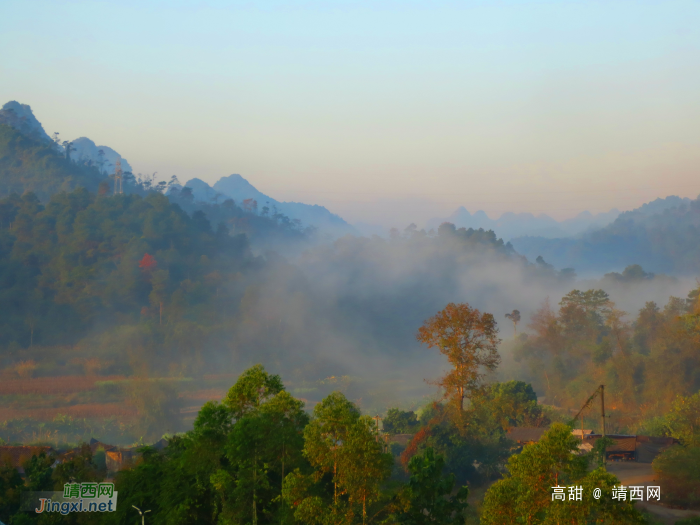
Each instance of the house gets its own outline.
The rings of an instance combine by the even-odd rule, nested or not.
[[[636,460],[641,463],[650,463],[662,452],[674,445],[679,444],[679,440],[669,437],[663,437],[639,436],[636,436]]]
[[[542,436],[548,429],[539,427],[513,427],[507,432],[506,437],[519,445],[523,445],[538,442]]]
[[[636,461],[644,463],[651,463],[656,456],[672,445],[677,444],[678,440],[672,438],[614,434],[610,434],[605,436],[613,440],[614,444],[606,448],[606,459],[613,461]],[[539,441],[547,428],[516,427],[508,430],[507,437],[521,446]],[[596,442],[603,436],[599,434],[594,434],[591,430],[583,429],[583,441],[578,445],[579,453],[587,453],[592,451]],[[581,439],[581,429],[574,429],[571,434]]]
[[[93,455],[99,450],[109,451],[117,449],[116,446],[103,443],[91,437],[89,444]]]
[[[606,447],[606,458],[610,460],[626,460],[624,461],[636,460],[636,453],[637,435],[606,435],[606,437],[613,440],[615,444]],[[598,440],[603,436],[599,434],[584,435],[583,445],[589,445],[593,448]]]
[[[122,450],[114,448],[116,449],[105,451],[107,472],[117,472],[132,467],[138,456],[133,450]]]

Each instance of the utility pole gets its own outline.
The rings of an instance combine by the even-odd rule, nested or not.
[[[376,440],[378,443],[379,439],[379,421],[380,421],[384,418],[382,418],[377,414],[373,419],[375,420],[376,424]]]
[[[604,385],[600,385],[601,401],[601,407],[602,429],[602,437],[605,437],[606,433],[605,428],[605,418],[604,395]]]
[[[145,514],[152,511],[148,510],[142,512],[138,507],[137,507],[133,505],[131,506],[136,509],[139,513],[142,518],[142,525],[145,525]]]
[[[606,433],[605,425],[605,421],[606,415],[605,417],[604,396],[604,385],[600,385],[601,399],[601,408],[602,430],[602,439],[605,439]],[[607,460],[605,450],[603,450],[603,465],[605,466]]]

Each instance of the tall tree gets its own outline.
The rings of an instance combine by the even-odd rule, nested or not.
[[[382,446],[377,440],[375,422],[368,416],[361,416],[357,407],[340,392],[333,392],[314,407],[314,417],[304,431],[304,454],[315,471],[307,476],[298,469],[287,476],[284,481],[283,496],[293,509],[295,518],[298,522],[308,524],[340,525],[353,523],[356,515],[361,515],[363,523],[367,520],[367,506],[377,500],[379,493],[379,483],[389,476],[392,462],[391,455],[382,453]]]
[[[481,390],[486,373],[495,370],[501,361],[497,349],[499,342],[497,324],[492,314],[481,312],[465,303],[458,304],[450,303],[440,312],[426,321],[420,328],[417,335],[418,341],[425,344],[430,348],[437,347],[447,358],[453,369],[437,383],[462,411],[464,404],[464,399]]]
[[[375,421],[370,416],[362,416],[351,428],[343,450],[343,459],[345,474],[342,479],[343,484],[347,491],[350,505],[362,505],[362,523],[365,524],[367,519],[367,506],[377,501],[379,494],[379,483],[390,476],[393,457],[389,454],[383,453],[382,444],[379,440]]]
[[[517,327],[518,321],[519,323],[521,319],[521,315],[519,311],[520,310],[514,310],[510,313],[506,313],[505,316],[507,318],[513,323],[514,327],[514,335],[518,334],[517,333]]]
[[[260,407],[262,403],[270,399],[284,390],[284,386],[279,375],[271,375],[267,373],[262,365],[257,364],[244,372],[240,377],[236,383],[232,386],[224,400],[224,404],[231,410],[235,419],[238,419]]]

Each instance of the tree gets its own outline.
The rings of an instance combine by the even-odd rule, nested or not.
[[[674,402],[669,413],[666,415],[665,420],[668,434],[677,439],[684,445],[700,445],[700,391],[689,397],[678,396]]]
[[[514,310],[510,313],[505,314],[506,318],[510,319],[514,326],[514,335],[518,334],[517,333],[517,325],[518,323],[521,319],[521,315],[519,311],[520,310]]]
[[[97,162],[99,169],[100,173],[104,173],[104,166],[106,162],[105,154],[104,150],[100,149],[98,151],[98,158]]]
[[[602,326],[605,320],[614,306],[610,300],[608,294],[604,291],[600,289],[591,289],[584,292],[577,290],[573,290],[563,297],[560,303],[560,318],[566,329],[572,331],[581,330],[586,325],[597,327]]]
[[[419,424],[416,415],[413,411],[405,411],[395,408],[390,408],[388,411],[386,416],[383,421],[383,430],[391,434],[410,434],[418,430]]]
[[[489,417],[494,419],[501,428],[505,431],[514,426],[544,427],[551,422],[543,413],[542,409],[537,403],[537,397],[531,385],[525,382],[512,380],[507,382],[490,384],[481,402],[484,411]]]
[[[53,486],[52,474],[53,474],[52,466],[56,460],[54,454],[46,454],[43,450],[38,455],[34,455],[23,464],[27,488],[32,491],[45,491],[52,490]]]
[[[139,268],[145,271],[150,271],[156,268],[157,262],[154,257],[147,253],[145,253],[143,257],[139,263]]]
[[[76,150],[74,149],[72,141],[66,141],[68,140],[62,142],[62,144],[65,150],[66,160],[69,161],[71,160],[70,155],[71,152]]]
[[[443,476],[443,471],[445,467],[445,460],[443,456],[435,454],[433,448],[428,447],[422,455],[417,455],[412,458],[408,466],[411,475],[409,483],[398,496],[394,518],[400,525],[427,525],[431,524],[452,525],[464,523],[464,512],[467,506],[468,487],[460,487],[456,493],[452,494],[455,482],[454,474]]]
[[[343,462],[346,473],[343,477],[343,484],[347,491],[350,505],[362,504],[362,523],[366,524],[367,514],[367,505],[374,503],[379,497],[379,483],[390,476],[393,458],[390,454],[383,453],[382,445],[377,436],[376,424],[370,416],[362,416],[351,428],[346,441],[343,445]]]
[[[293,507],[296,521],[311,524],[351,524],[356,514],[360,513],[364,524],[367,518],[367,506],[377,499],[379,494],[379,483],[389,475],[393,461],[391,455],[382,453],[382,445],[377,440],[375,423],[369,416],[361,416],[359,410],[339,392],[333,392],[314,407],[314,417],[304,430],[304,454],[315,471],[306,476],[298,468],[284,479],[283,497]]]
[[[260,407],[263,403],[267,401],[284,390],[283,384],[279,375],[269,375],[261,364],[257,364],[244,372],[228,392],[223,402],[231,411],[234,418],[239,419]]]
[[[160,269],[155,269],[155,258],[147,262],[144,269],[152,270],[150,273],[151,291],[149,295],[150,302],[159,309],[159,324],[162,324],[163,312],[163,305],[167,298],[170,278],[168,270]]]
[[[295,399],[285,391],[281,391],[252,411],[245,415],[235,423],[229,436],[226,448],[226,456],[232,468],[217,471],[214,482],[224,501],[224,513],[237,522],[268,523],[274,516],[276,522],[286,514],[286,507],[280,505],[279,496],[282,490],[282,482],[287,471],[307,465],[302,455],[303,443],[303,430],[308,421],[308,417],[303,410],[303,403]]]
[[[437,383],[458,406],[461,412],[465,398],[482,389],[485,374],[496,369],[501,360],[497,348],[500,341],[497,336],[498,330],[493,314],[483,313],[465,303],[458,304],[450,303],[439,313],[425,322],[418,332],[417,338],[419,342],[426,344],[429,348],[436,347],[446,356],[453,369]]]
[[[652,465],[665,499],[668,503],[685,506],[700,507],[700,445],[693,444],[685,446],[673,446],[667,449],[654,459]]]
[[[0,521],[6,523],[10,523],[10,517],[19,511],[20,500],[20,496],[24,483],[17,469],[10,464],[0,463]]]
[[[587,472],[588,457],[577,454],[579,440],[573,436],[569,427],[556,422],[537,443],[525,446],[521,453],[510,457],[507,467],[508,473],[488,489],[485,495],[482,512],[482,524],[487,525],[509,525],[513,523],[523,523],[529,525],[556,523],[568,523],[579,524],[598,523],[641,524],[645,521],[630,501],[621,502],[612,500],[612,488],[620,484],[616,477],[602,469]],[[571,487],[582,487],[582,500],[553,501],[553,487]],[[592,497],[594,487],[602,490],[602,496],[599,501]]]
[[[304,435],[305,440],[304,453],[311,465],[321,473],[331,474],[333,486],[333,504],[338,505],[339,497],[345,493],[344,481],[346,462],[343,462],[342,449],[348,439],[352,426],[357,423],[360,417],[360,413],[356,406],[345,398],[341,392],[333,392],[314,407],[314,417],[305,430]]]
[[[52,476],[54,481],[54,488],[59,489],[65,484],[73,480],[81,482],[98,481],[102,481],[104,477],[94,460],[91,448],[88,444],[82,443],[77,451],[75,451],[70,458],[55,466]]]
[[[100,196],[104,196],[108,194],[109,190],[109,183],[106,181],[101,181],[98,187],[98,195]]]

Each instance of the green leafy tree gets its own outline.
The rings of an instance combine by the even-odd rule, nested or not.
[[[361,505],[362,524],[366,523],[367,517],[367,507],[378,500],[380,493],[379,486],[381,481],[389,477],[393,463],[393,458],[391,454],[383,453],[382,446],[378,438],[376,424],[370,416],[361,416],[351,428],[346,441],[342,446],[343,456],[342,462],[345,473],[342,477],[343,485],[347,492],[349,502],[351,506]]]
[[[229,391],[223,403],[229,408],[236,419],[240,418],[254,410],[267,400],[284,390],[280,375],[271,375],[266,372],[262,365],[258,364],[244,372],[236,383]]]
[[[221,514],[234,522],[267,523],[278,523],[288,517],[286,505],[282,507],[280,497],[283,479],[287,471],[307,465],[302,455],[303,443],[303,430],[309,418],[303,411],[303,403],[293,398],[286,391],[281,391],[252,412],[244,416],[236,422],[228,438],[226,452],[229,468],[217,471],[211,479],[224,501]]]
[[[0,521],[6,523],[10,523],[10,517],[18,512],[20,501],[20,495],[24,482],[17,469],[10,465],[4,463],[0,465]]]
[[[629,524],[641,524],[645,521],[630,501],[621,502],[612,500],[612,488],[620,483],[615,476],[601,469],[587,472],[588,457],[576,454],[579,442],[571,433],[570,427],[556,422],[543,436],[539,442],[525,446],[521,453],[510,457],[507,467],[508,473],[489,488],[485,495],[482,513],[482,522],[486,525],[504,525],[514,523],[523,523],[529,525],[563,523],[586,524],[595,522]],[[553,487],[567,487],[572,486],[582,488],[582,500],[568,500],[569,496],[565,489],[565,501],[553,500]],[[593,498],[593,491],[596,487],[602,490],[600,501]]]
[[[411,434],[418,430],[419,424],[416,414],[412,411],[405,411],[395,408],[390,408],[387,413],[386,417],[383,420],[383,430],[391,434]]]
[[[39,455],[34,455],[23,464],[25,475],[27,489],[31,491],[45,491],[52,490],[54,484],[52,476],[53,474],[52,466],[56,460],[55,456],[42,451]]]
[[[411,474],[409,483],[398,496],[394,518],[397,523],[404,525],[423,525],[434,524],[447,525],[464,523],[464,512],[467,506],[468,487],[461,487],[453,494],[455,479],[453,474],[444,477],[445,460],[443,456],[436,454],[432,448],[427,448],[423,454],[414,456],[411,460],[408,467]]]
[[[671,406],[671,411],[665,416],[667,431],[668,434],[677,439],[686,445],[700,445],[700,391],[690,396],[678,396]]]
[[[294,516],[298,523],[339,525],[352,523],[358,514],[364,523],[367,518],[367,506],[377,499],[379,492],[379,482],[389,476],[392,462],[391,454],[384,454],[376,436],[376,428],[371,418],[361,416],[359,410],[339,392],[333,392],[314,407],[313,418],[304,431],[304,454],[313,469],[313,473],[306,475],[298,468],[284,479],[283,497],[294,511]]]
[[[510,428],[516,426],[543,427],[550,423],[549,418],[543,413],[542,409],[537,403],[537,397],[531,385],[522,381],[513,380],[508,382],[494,383],[488,386],[484,395],[479,400],[478,409],[488,417],[492,418],[506,431]]]

